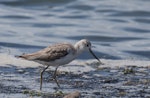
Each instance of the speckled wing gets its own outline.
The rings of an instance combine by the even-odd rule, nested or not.
[[[68,44],[55,44],[57,45],[50,46],[44,49],[37,52],[31,54],[27,54],[20,56],[19,57],[29,60],[36,60],[49,62],[50,61],[56,61],[54,60],[58,59],[62,57],[65,57],[68,53],[72,52],[73,54],[74,47],[72,45]]]

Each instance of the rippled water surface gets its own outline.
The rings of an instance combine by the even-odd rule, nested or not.
[[[74,43],[79,40],[85,38],[89,39],[95,47],[94,50],[98,57],[109,59],[136,59],[149,60],[150,56],[150,5],[150,0],[0,0],[0,52],[10,53],[14,55],[36,51],[45,47],[51,44],[61,42],[67,42]],[[93,57],[86,53],[79,58],[84,59],[91,58]]]

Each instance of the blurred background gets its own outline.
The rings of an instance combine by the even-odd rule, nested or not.
[[[69,42],[73,44],[81,39],[85,38],[91,41],[94,47],[93,49],[97,56],[104,59],[127,59],[150,60],[150,0],[0,0],[0,53],[7,53],[13,55],[19,55],[23,53],[30,53],[41,49],[55,43],[64,42]],[[89,53],[85,53],[77,59],[91,59],[93,58]]]

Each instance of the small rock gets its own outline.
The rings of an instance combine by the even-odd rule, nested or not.
[[[67,94],[67,95],[62,98],[80,98],[81,96],[80,92],[76,91],[75,92]]]

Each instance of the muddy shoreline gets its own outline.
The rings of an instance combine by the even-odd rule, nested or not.
[[[58,75],[57,77],[60,84],[61,88],[58,89],[56,83],[52,80],[51,76],[53,75],[54,68],[48,69],[44,75],[43,87],[42,91],[43,92],[39,91],[40,70],[42,69],[42,66],[30,66],[30,62],[29,62],[28,66],[24,66],[27,64],[26,61],[22,61],[24,62],[23,67],[21,67],[22,63],[20,60],[15,60],[17,59],[12,57],[8,56],[7,55],[7,59],[11,60],[13,60],[6,63],[3,59],[3,64],[1,61],[0,68],[0,97],[7,98],[57,98],[61,98],[67,94],[72,92],[79,91],[81,95],[81,98],[108,98],[113,97],[130,98],[134,97],[139,98],[149,98],[150,96],[150,66],[147,61],[146,65],[148,66],[141,66],[134,64],[133,64],[126,62],[126,66],[106,66],[110,64],[97,66],[97,63],[94,61],[92,61],[84,63],[84,64],[78,61],[72,63],[71,67],[68,65],[63,66],[59,68]],[[112,59],[112,63],[109,60],[109,63],[117,65],[120,61],[114,63]],[[87,68],[88,71],[83,71],[82,68],[85,69]],[[104,63],[108,60],[103,60]],[[21,62],[21,63],[16,63],[16,61]],[[145,61],[140,61],[144,64]],[[31,63],[31,65],[33,65],[33,63]],[[20,66],[16,65],[20,64]],[[7,64],[10,63],[12,64]],[[84,67],[87,66],[89,67]]]

